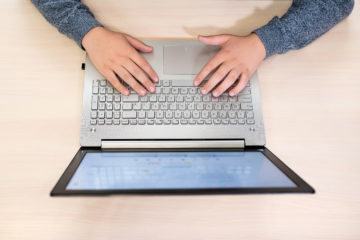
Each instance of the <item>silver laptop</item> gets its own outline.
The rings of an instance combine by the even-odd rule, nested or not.
[[[134,92],[127,96],[120,95],[97,71],[87,58],[86,65],[81,134],[81,147],[53,189],[50,195],[117,194],[177,194],[274,193],[294,192],[313,193],[314,189],[299,177],[264,146],[265,140],[257,75],[253,76],[246,88],[237,97],[230,97],[225,94],[218,98],[214,98],[209,94],[204,96],[199,93],[199,87],[194,87],[192,83],[195,76],[205,64],[220,48],[205,46],[198,42],[153,41],[147,43],[155,48],[153,53],[143,55],[158,73],[160,80],[156,93],[141,97]]]
[[[265,138],[257,74],[254,74],[244,90],[236,96],[231,97],[226,93],[217,98],[212,97],[211,93],[203,96],[200,92],[200,87],[193,86],[193,80],[202,67],[214,56],[220,47],[215,46],[208,46],[196,41],[145,41],[154,48],[153,52],[142,54],[158,74],[160,80],[156,87],[156,93],[142,97],[133,91],[129,96],[122,95],[112,87],[96,69],[88,58],[86,59],[84,91],[82,111],[81,146],[88,147],[115,148],[179,148],[183,147],[200,148],[243,148],[247,146],[265,146]]]

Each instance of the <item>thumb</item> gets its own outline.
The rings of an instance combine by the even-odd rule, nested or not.
[[[139,41],[139,40],[128,35],[125,35],[125,37],[132,46],[136,49],[142,52],[152,52],[153,48],[152,47],[147,45],[141,41]]]
[[[222,45],[229,40],[230,36],[231,35],[227,35],[223,34],[222,35],[204,36],[200,35],[198,36],[198,40],[206,44],[211,45]]]

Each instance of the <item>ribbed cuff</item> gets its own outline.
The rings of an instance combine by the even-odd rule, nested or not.
[[[82,45],[82,40],[85,35],[93,28],[95,27],[102,26],[102,24],[97,21],[92,14],[88,13],[89,12],[85,12],[83,13],[77,14],[76,17],[72,17],[72,18],[67,20],[72,23],[67,26],[71,26],[72,29],[70,31],[69,30],[67,35],[72,39],[84,50],[85,50]]]
[[[284,47],[284,38],[283,34],[281,30],[278,26],[279,21],[280,21],[278,17],[274,17],[268,24],[255,30],[256,31],[252,31],[257,34],[263,43],[265,47],[266,51],[266,58],[268,58],[273,55],[275,54],[279,54],[283,53]]]

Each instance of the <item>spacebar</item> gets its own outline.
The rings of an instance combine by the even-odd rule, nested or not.
[[[172,80],[171,83],[172,85],[170,86],[177,87],[193,87],[194,85],[193,86],[193,81],[191,80]]]

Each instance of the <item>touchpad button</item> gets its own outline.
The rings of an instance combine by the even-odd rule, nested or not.
[[[177,75],[196,75],[209,60],[220,50],[220,46],[197,45],[193,46],[175,45],[169,46],[164,46],[164,74]]]

